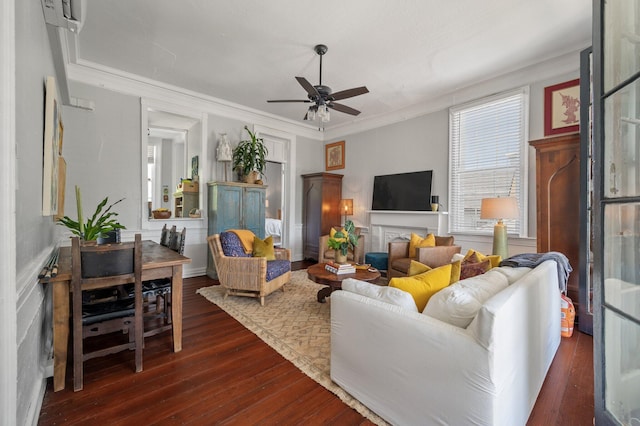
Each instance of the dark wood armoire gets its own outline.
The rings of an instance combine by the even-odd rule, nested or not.
[[[302,175],[303,181],[303,253],[304,259],[318,259],[320,237],[329,233],[331,227],[341,224],[341,216],[339,206],[342,195],[342,181],[343,175],[330,173],[314,173]]]
[[[557,251],[566,255],[573,269],[567,284],[567,294],[575,304],[577,312],[579,289],[580,216],[580,138],[579,133],[574,133],[530,141],[530,145],[536,149],[537,252]]]

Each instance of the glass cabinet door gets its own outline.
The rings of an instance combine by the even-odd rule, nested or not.
[[[594,330],[595,404],[596,424],[640,425],[640,10],[640,0],[601,0],[594,3],[594,88],[597,98],[594,102],[595,171],[594,176]]]

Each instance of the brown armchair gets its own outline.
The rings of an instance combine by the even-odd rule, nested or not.
[[[290,265],[291,255],[289,249],[281,248],[274,248],[276,260],[268,262],[265,257],[238,256],[234,253],[224,254],[220,234],[214,234],[207,238],[221,286],[226,289],[225,298],[230,295],[255,297],[260,299],[260,303],[264,306],[265,297],[278,289],[284,290],[284,285],[290,281]],[[228,231],[222,234],[230,234]]]
[[[347,261],[358,263],[364,263],[364,235],[361,235],[361,227],[355,227],[355,233],[358,237],[358,242],[354,250],[349,249],[347,255]],[[329,235],[322,235],[319,240],[318,263],[323,263],[335,260],[335,250],[328,246]],[[340,227],[333,227],[336,231],[340,230]]]
[[[411,260],[415,260],[426,265],[433,268],[444,265],[451,262],[453,255],[461,252],[461,247],[454,244],[454,236],[443,237],[436,236],[436,247],[430,247],[416,248],[416,258],[409,258],[409,241],[390,242],[388,249],[388,265],[387,278],[407,276],[408,271]]]

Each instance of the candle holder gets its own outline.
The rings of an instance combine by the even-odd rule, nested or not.
[[[431,208],[434,212],[438,211],[439,207],[439,196],[437,195],[432,195],[431,198]]]

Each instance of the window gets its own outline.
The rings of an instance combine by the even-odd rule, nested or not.
[[[450,165],[449,224],[450,232],[483,233],[492,234],[496,220],[480,219],[481,199],[487,198],[513,196],[518,200],[520,215],[518,219],[504,221],[508,233],[526,236],[526,171],[527,146],[525,138],[528,126],[528,86],[520,89],[450,108]]]

